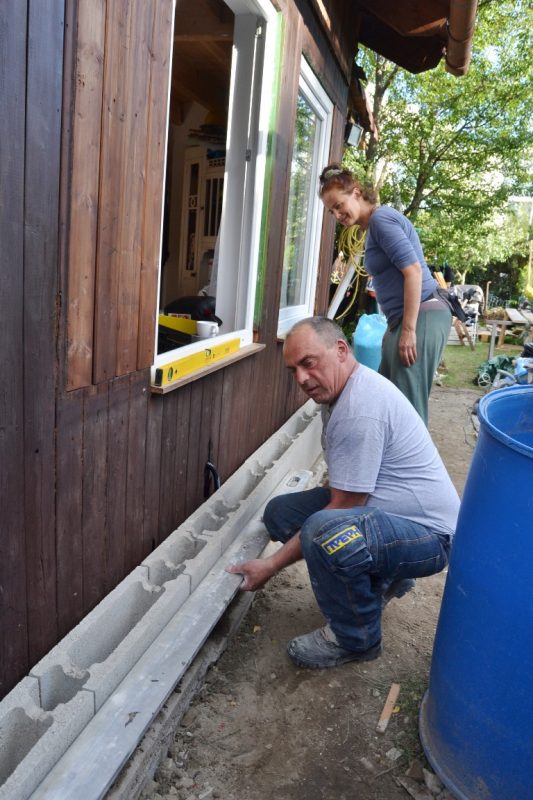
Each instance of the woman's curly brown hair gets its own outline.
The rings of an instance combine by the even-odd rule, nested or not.
[[[325,167],[319,178],[320,184],[319,194],[321,198],[327,191],[333,188],[338,188],[342,193],[350,194],[355,187],[361,192],[362,198],[372,204],[376,204],[377,199],[375,190],[370,186],[366,186],[360,183],[353,175],[350,170],[342,168],[339,164],[334,163]]]

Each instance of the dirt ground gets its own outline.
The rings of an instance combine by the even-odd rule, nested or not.
[[[192,704],[176,734],[175,741],[143,795],[147,800],[203,800],[208,797],[227,800],[404,800],[410,796],[418,800],[451,797],[430,772],[419,743],[417,729],[418,706],[426,687],[434,633],[446,574],[418,580],[414,591],[388,605],[383,617],[383,655],[375,661],[358,665],[349,664],[330,670],[298,670],[284,653],[287,640],[324,624],[315,602],[304,565],[300,563],[279,574],[257,596],[240,630],[216,666],[211,669],[205,685]],[[474,391],[434,388],[430,402],[430,430],[458,491],[462,491],[476,438],[470,412],[477,395]],[[378,734],[375,729],[392,682],[401,684],[400,695],[385,734]]]

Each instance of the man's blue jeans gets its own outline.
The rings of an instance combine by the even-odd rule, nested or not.
[[[441,571],[448,563],[449,543],[447,537],[435,533],[421,525],[373,507],[364,506],[347,509],[322,510],[330,501],[330,491],[325,487],[277,496],[267,504],[263,518],[271,539],[284,543],[300,530],[302,549],[317,602],[341,646],[354,651],[364,651],[381,641],[381,622],[382,592],[387,585],[398,579],[427,576]]]

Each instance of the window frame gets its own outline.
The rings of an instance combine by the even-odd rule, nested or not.
[[[328,162],[330,149],[334,104],[308,62],[302,55],[301,63],[298,95],[302,95],[317,117],[320,123],[319,133],[315,140],[310,183],[311,189],[309,200],[305,238],[304,263],[303,267],[305,279],[304,303],[280,308],[278,320],[278,336],[282,338],[297,321],[313,314],[316,290],[320,243],[324,213],[324,207],[318,195],[319,176],[324,165]]]
[[[161,354],[157,353],[158,318],[159,312],[157,306],[154,345],[154,359],[151,371],[153,383],[156,369],[175,361],[201,352],[209,345],[220,344],[239,339],[241,348],[253,342],[254,305],[260,248],[262,213],[271,107],[275,100],[273,96],[278,12],[269,0],[223,0],[235,15],[235,20],[228,114],[228,129],[222,212],[219,234],[220,242],[216,312],[224,322],[217,337],[200,340]],[[162,268],[160,264],[158,276],[157,304],[159,303]],[[167,123],[169,118],[171,82],[170,80],[167,102]],[[160,253],[162,245],[163,223],[161,218]],[[161,187],[164,192],[165,178]]]

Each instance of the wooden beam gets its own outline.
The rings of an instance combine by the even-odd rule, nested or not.
[[[442,34],[445,39],[445,28],[449,12],[449,0],[414,0],[409,3],[395,4],[387,0],[362,0],[358,3],[370,14],[380,20],[390,28],[403,36],[430,36]]]
[[[232,41],[233,33],[233,29],[224,31],[205,33],[206,32],[186,33],[179,33],[174,36],[174,42],[186,42],[190,43],[201,42],[217,42],[221,41],[223,42]]]

